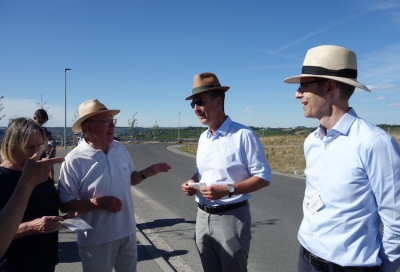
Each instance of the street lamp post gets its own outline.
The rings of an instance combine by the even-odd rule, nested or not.
[[[178,144],[180,140],[180,113],[182,112],[179,112],[178,115]]]
[[[66,149],[66,131],[67,115],[67,84],[66,77],[67,71],[71,70],[73,70],[69,68],[65,68],[64,73],[64,79],[65,87],[64,92],[65,108],[65,116],[64,133],[64,149]]]

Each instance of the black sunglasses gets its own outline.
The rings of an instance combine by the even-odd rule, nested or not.
[[[195,105],[200,106],[198,107],[205,105],[205,101],[207,100],[200,99],[196,101],[192,101],[190,105],[191,105],[192,109],[194,109]]]

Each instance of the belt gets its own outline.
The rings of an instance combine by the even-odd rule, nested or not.
[[[198,207],[202,210],[208,213],[212,214],[216,214],[221,213],[247,205],[248,201],[246,200],[244,200],[244,201],[228,205],[216,206],[208,206],[198,203]]]
[[[379,272],[379,266],[369,267],[344,267],[331,262],[325,260],[316,256],[303,247],[303,253],[304,255],[307,259],[312,267],[323,272]]]

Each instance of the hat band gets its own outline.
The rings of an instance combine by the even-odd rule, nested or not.
[[[302,70],[302,74],[322,75],[330,76],[334,76],[346,78],[355,79],[357,78],[357,70],[353,69],[330,70],[322,67],[314,66],[303,66]]]
[[[212,84],[214,85],[210,85],[200,86],[192,89],[192,94],[195,94],[203,91],[209,89],[217,87],[221,87],[221,85],[219,84]]]

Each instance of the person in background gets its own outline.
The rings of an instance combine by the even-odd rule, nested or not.
[[[56,155],[56,143],[52,136],[52,133],[49,131],[47,131],[47,147],[46,158],[54,158]],[[49,175],[50,179],[55,183],[54,176],[54,166],[52,166]]]
[[[121,111],[117,110],[110,110],[96,99],[83,102],[79,107],[79,118],[74,124],[72,129],[75,133],[84,132],[85,137],[78,146],[73,149],[66,157],[61,167],[58,189],[61,200],[61,212],[79,212],[81,218],[94,228],[84,233],[78,233],[78,245],[82,263],[83,271],[104,272],[111,272],[114,267],[116,271],[136,271],[138,257],[137,252],[136,226],[134,209],[131,192],[131,186],[139,184],[144,180],[161,172],[167,172],[171,167],[165,163],[156,163],[140,171],[136,170],[131,157],[124,145],[113,139],[116,121],[113,117]]]
[[[285,79],[284,83],[299,83],[295,97],[301,101],[305,117],[319,119],[320,126],[306,138],[304,145],[304,152],[306,159],[306,187],[303,208],[304,217],[297,235],[301,245],[298,262],[298,272],[315,271],[366,271],[395,272],[400,266],[400,146],[386,131],[360,118],[348,103],[356,87],[366,91],[370,91],[367,87],[357,81],[357,61],[356,54],[347,48],[331,45],[323,45],[309,49],[303,63],[302,74]],[[383,222],[383,235],[379,230]]]
[[[43,165],[37,163],[38,169],[34,175],[30,176],[26,173],[23,174],[24,165],[28,162],[28,166],[34,163],[29,161],[30,158],[37,158],[36,154],[41,154],[45,149],[47,141],[43,128],[30,119],[24,118],[18,118],[11,121],[4,136],[1,148],[0,181],[0,210],[7,209],[16,200],[12,197],[16,189],[18,194],[25,179],[35,180],[37,184],[33,189],[31,194],[23,216],[13,237],[12,241],[3,257],[6,261],[6,271],[10,272],[15,271],[54,271],[55,267],[58,263],[58,233],[56,229],[60,223],[58,222],[65,220],[59,216],[59,199],[57,191],[48,176],[49,170],[45,176],[42,175]],[[13,223],[20,219],[17,209]],[[53,162],[61,161],[54,159],[49,162],[44,164],[48,166]],[[29,189],[22,195],[27,196]]]
[[[42,126],[47,122],[49,118],[47,113],[46,110],[42,109],[42,108],[35,111],[33,117],[34,122]]]
[[[47,135],[48,131],[46,127],[43,127],[43,125],[47,122],[49,118],[46,110],[45,110],[41,108],[34,112],[33,119],[34,122],[41,126],[44,130]],[[42,159],[46,157],[46,150],[42,150],[44,151],[40,154],[40,159]]]
[[[224,108],[225,92],[230,88],[221,85],[216,75],[212,73],[201,73],[194,77],[192,93],[186,100],[192,100],[191,107],[201,123],[208,126],[207,130],[200,135],[196,159],[197,170],[193,177],[181,185],[184,193],[190,196],[195,194],[198,205],[196,224],[196,243],[200,256],[204,272],[224,272],[247,271],[247,266],[251,237],[251,217],[248,199],[251,197],[251,193],[269,185],[271,178],[271,170],[266,160],[263,147],[259,139],[253,131],[244,125],[234,122],[225,113]]]

